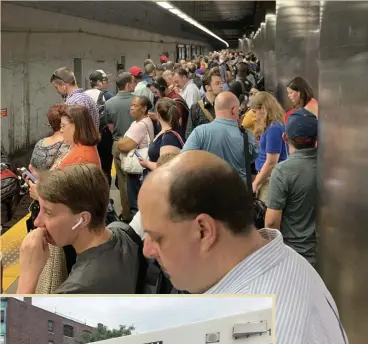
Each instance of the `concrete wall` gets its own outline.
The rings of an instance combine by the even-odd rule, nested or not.
[[[6,339],[8,344],[36,344],[47,343],[52,340],[56,344],[75,344],[75,339],[80,340],[84,332],[84,331],[93,332],[94,328],[58,315],[26,303],[17,299],[12,298],[8,298],[6,325],[7,329],[7,335]],[[74,331],[74,338],[63,336],[63,325],[69,325],[73,327]],[[53,321],[53,332],[48,332],[48,322],[49,320]]]
[[[6,151],[12,153],[20,149],[27,147],[49,133],[46,116],[47,109],[53,104],[61,102],[61,98],[55,91],[49,81],[53,71],[61,66],[65,66],[74,69],[74,58],[80,58],[82,62],[81,79],[81,87],[89,86],[88,81],[88,76],[93,70],[102,69],[112,74],[110,90],[115,92],[115,80],[118,65],[124,56],[126,71],[133,65],[143,65],[143,60],[149,56],[157,62],[160,55],[164,51],[169,53],[171,59],[175,58],[177,42],[204,46],[202,41],[183,40],[178,37],[171,37],[136,29],[99,22],[63,14],[16,5],[2,2],[1,25],[2,30],[1,93],[1,109],[7,108],[8,117],[1,117],[1,126],[2,140]]]

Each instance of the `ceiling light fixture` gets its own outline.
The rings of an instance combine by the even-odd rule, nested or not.
[[[202,25],[174,6],[169,2],[165,1],[154,1],[155,3],[165,9],[170,11],[171,13],[176,15],[180,18],[195,26],[205,32],[222,42],[229,48],[229,44],[224,40]]]
[[[166,9],[173,9],[174,7],[169,3],[165,1],[160,1],[156,2],[158,5]]]

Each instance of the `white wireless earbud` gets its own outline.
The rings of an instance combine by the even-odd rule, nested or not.
[[[72,228],[72,230],[74,230],[83,222],[83,218],[81,216],[79,220]]]

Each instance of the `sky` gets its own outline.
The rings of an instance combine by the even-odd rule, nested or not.
[[[57,312],[92,326],[102,323],[110,328],[117,328],[121,325],[134,325],[136,329],[135,333],[139,333],[177,326],[199,321],[250,311],[253,311],[272,307],[272,297],[252,296],[253,297],[245,296],[212,296],[208,297],[204,296],[198,297],[191,296],[142,297],[138,296],[132,297],[74,297],[37,297],[32,297],[32,304],[36,306],[52,312]]]

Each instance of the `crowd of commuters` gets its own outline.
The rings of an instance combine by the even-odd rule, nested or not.
[[[65,100],[65,104],[52,105],[47,116],[53,135],[43,139],[36,144],[29,167],[37,179],[36,183],[28,180],[31,197],[35,200],[28,225],[29,233],[21,245],[18,293],[79,293],[108,294],[145,293],[150,267],[155,266],[169,291],[180,293],[250,293],[277,294],[277,340],[281,343],[343,343],[345,336],[334,301],[316,270],[316,236],[318,103],[308,82],[297,75],[285,88],[292,103],[285,110],[275,97],[264,89],[260,62],[253,53],[226,50],[175,63],[163,54],[158,63],[150,59],[116,76],[117,95],[113,95],[106,91],[110,77],[101,69],[90,75],[91,89],[85,91],[77,86],[74,74],[69,68],[59,68],[52,74],[51,83]],[[112,161],[116,171],[115,182],[119,190],[122,210],[114,223],[107,223]],[[254,199],[264,202],[267,210],[264,216],[265,228],[256,228],[254,224]]]

